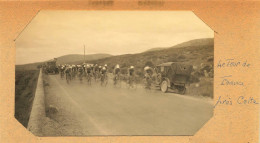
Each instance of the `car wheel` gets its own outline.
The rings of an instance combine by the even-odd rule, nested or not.
[[[166,80],[164,80],[161,84],[161,91],[165,93],[167,92],[168,88],[168,84]]]
[[[186,87],[184,87],[184,89],[182,93],[184,95],[186,91]]]
[[[184,85],[183,87],[179,87],[178,90],[180,94],[184,95],[186,91],[186,87]]]

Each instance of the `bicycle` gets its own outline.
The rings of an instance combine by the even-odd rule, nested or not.
[[[152,77],[150,75],[146,75],[144,78],[144,88],[147,90],[151,90],[152,82]]]
[[[79,73],[79,77],[80,83],[82,83],[83,77],[83,73]]]
[[[74,80],[76,75],[75,71],[72,71],[72,73],[71,77],[72,75],[71,79]]]
[[[106,74],[101,74],[101,86],[106,86],[108,82],[108,79]]]
[[[91,74],[89,73],[87,73],[86,77],[88,85],[91,85]]]
[[[134,75],[129,75],[128,79],[128,83],[127,81],[129,90],[130,88],[135,89],[137,88],[137,86],[135,82],[135,78]]]
[[[116,74],[114,78],[114,86],[117,87],[117,86],[121,87],[121,83],[120,76],[119,74]]]
[[[99,72],[97,71],[95,71],[94,76],[96,83],[100,77]]]
[[[71,81],[71,74],[70,73],[66,73],[66,81],[68,85]]]

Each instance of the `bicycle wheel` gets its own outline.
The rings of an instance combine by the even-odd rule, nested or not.
[[[121,82],[118,76],[116,76],[114,80],[114,86],[117,87],[121,87]]]
[[[104,81],[104,86],[107,86],[108,82],[108,78],[109,77],[105,76]]]
[[[70,82],[69,75],[66,75],[66,81],[68,85]]]
[[[91,84],[91,77],[88,73],[87,77],[87,81],[90,86]]]

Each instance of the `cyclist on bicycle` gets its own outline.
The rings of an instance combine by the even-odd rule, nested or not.
[[[78,67],[78,72],[80,81],[82,81],[83,76],[84,72],[84,70],[82,66],[80,64]]]
[[[100,78],[101,75],[99,74],[101,74],[102,66],[98,66],[98,69],[96,75],[97,75],[97,79]]]
[[[98,70],[98,66],[99,65],[95,64],[93,70],[94,68],[94,72],[96,72]]]
[[[105,66],[104,65],[100,71],[101,77],[101,86],[106,79],[107,79],[107,74],[106,76],[107,72],[107,67]]]
[[[117,82],[118,79],[119,81],[120,76],[120,67],[118,63],[115,67],[113,72],[114,76],[113,81],[114,79],[114,84],[118,83]]]
[[[102,70],[102,66],[99,66],[98,69],[99,74]]]
[[[79,74],[83,74],[84,70],[82,66],[80,65],[78,68],[78,70]]]
[[[65,66],[62,65],[60,68],[60,75],[62,79],[63,79],[65,71]]]
[[[101,67],[103,68],[100,70],[101,77],[102,76],[106,75],[107,69],[108,68],[104,66],[105,67]]]
[[[152,76],[153,72],[152,68],[148,66],[147,65],[144,69],[145,73],[144,77],[145,79],[145,88],[147,89],[151,89],[152,80]]]
[[[66,75],[70,75],[71,77],[72,67],[71,66],[67,66],[65,70]]]
[[[91,80],[92,72],[91,66],[88,64],[86,65],[85,66],[85,71],[86,77],[88,84],[91,84]]]
[[[99,67],[96,63],[93,69],[93,72],[95,80],[97,80],[98,76],[99,72],[98,74],[99,70]]]
[[[92,74],[94,73],[94,65],[92,63],[90,66]]]
[[[71,66],[67,66],[65,70],[67,83],[69,83],[70,79],[71,81],[71,77],[72,75],[71,76],[72,72],[72,67]]]
[[[134,74],[134,69],[135,71],[134,66],[130,66],[130,69],[129,67],[128,72],[129,76],[133,76]]]
[[[72,65],[72,79],[74,79],[76,75],[76,66],[74,65]]]
[[[92,72],[91,66],[88,64],[86,66],[86,70],[85,68],[86,72],[86,76],[89,77],[91,76]]]
[[[134,75],[135,77],[134,73],[135,75],[135,70],[134,66],[130,66],[130,68],[128,70],[128,83],[130,87],[133,87],[134,81]]]
[[[104,66],[107,70],[107,64],[106,64]]]

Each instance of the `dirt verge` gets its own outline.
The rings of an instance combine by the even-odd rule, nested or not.
[[[33,102],[36,88],[39,74],[39,70],[16,70],[15,73],[15,118],[25,127],[27,127]]]

